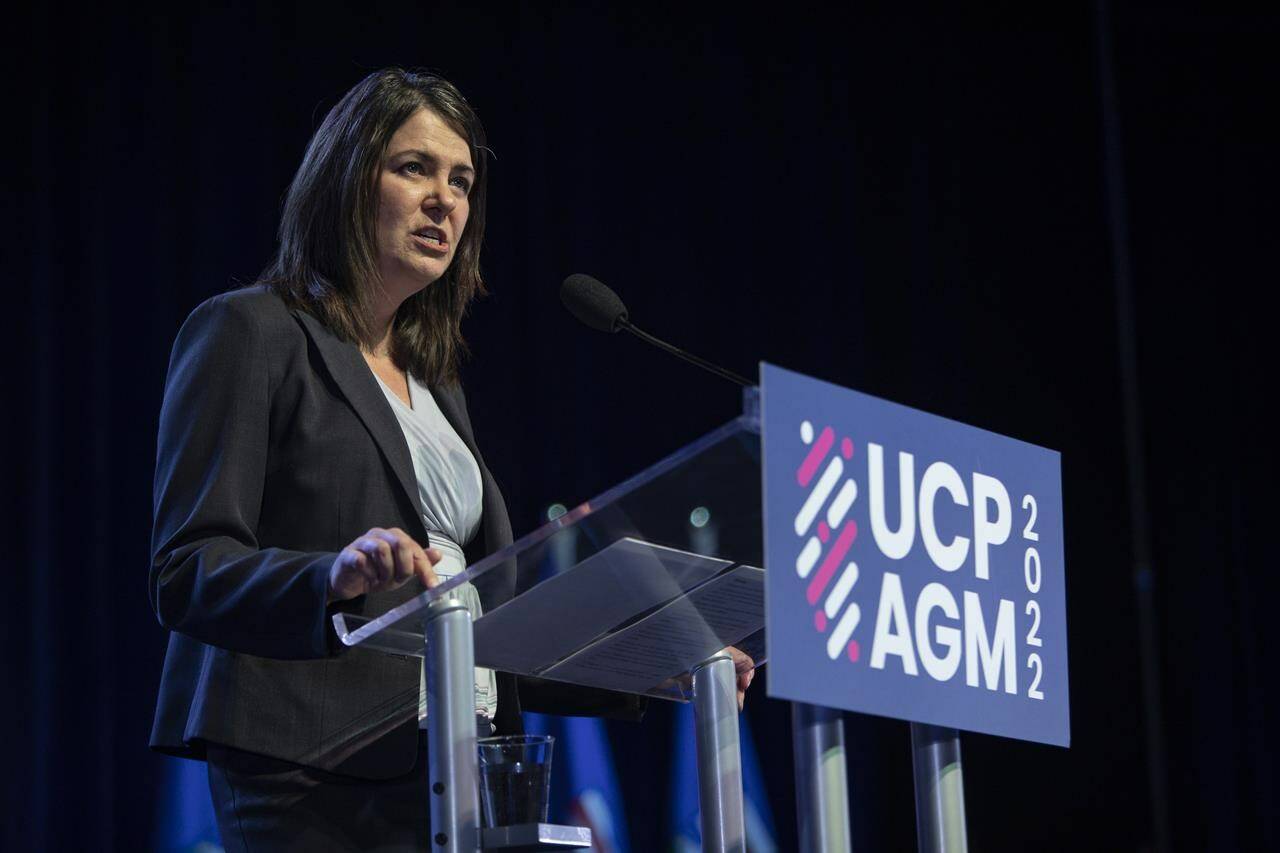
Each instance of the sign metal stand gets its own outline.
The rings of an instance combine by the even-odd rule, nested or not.
[[[796,702],[792,702],[792,723],[799,849],[819,853],[847,853],[851,850],[846,762],[842,712],[836,709]]]
[[[968,853],[959,734],[957,730],[916,723],[911,723],[911,733],[917,820],[918,848],[921,853]]]

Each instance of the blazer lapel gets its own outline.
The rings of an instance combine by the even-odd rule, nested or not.
[[[395,479],[415,510],[415,526],[423,531],[422,511],[416,479],[409,450],[399,423],[376,379],[356,346],[339,340],[318,320],[304,311],[293,311],[315,344],[331,376],[369,432],[394,472]]]

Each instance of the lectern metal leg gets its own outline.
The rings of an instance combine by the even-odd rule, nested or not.
[[[701,817],[702,850],[719,852],[746,851],[735,664],[727,653],[705,661],[693,669],[693,687]]]
[[[799,835],[799,849],[819,853],[847,853],[851,850],[846,759],[842,711],[793,701],[792,708],[793,748],[795,764],[797,815]]]
[[[426,644],[424,661],[427,698],[432,850],[441,853],[471,853],[479,849],[478,755],[476,743],[474,653],[471,616],[465,605],[455,599],[444,599],[429,606],[425,628]]]
[[[959,735],[956,730],[914,723],[911,727],[918,837],[918,849],[923,853],[967,853],[967,838]]]

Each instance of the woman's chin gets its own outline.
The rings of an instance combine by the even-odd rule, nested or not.
[[[424,287],[434,282],[443,276],[449,267],[450,257],[440,258],[420,258],[419,263],[415,264],[415,272],[416,278],[420,283],[419,287]]]
[[[430,265],[418,264],[402,265],[393,281],[384,276],[384,281],[389,292],[402,294],[401,298],[406,299],[423,290],[441,278],[447,270],[447,264],[436,264]]]

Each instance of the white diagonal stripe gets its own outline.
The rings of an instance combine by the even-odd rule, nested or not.
[[[856,602],[851,602],[830,635],[827,642],[827,651],[829,658],[833,660],[837,659],[845,648],[846,644],[860,620],[860,610]]]
[[[857,487],[854,480],[848,478],[841,488],[836,497],[828,508],[826,517],[828,525],[833,531],[839,528],[857,495]]]
[[[818,482],[804,503],[795,520],[795,533],[801,537],[805,534],[843,472],[843,461],[839,455],[834,455]]]
[[[858,579],[859,572],[856,563],[850,561],[832,589],[825,602],[824,609],[828,618],[834,618],[846,599],[850,591]]]
[[[796,568],[799,578],[806,578],[813,568],[821,553],[821,544],[817,537],[810,537],[805,546],[797,557]]]

